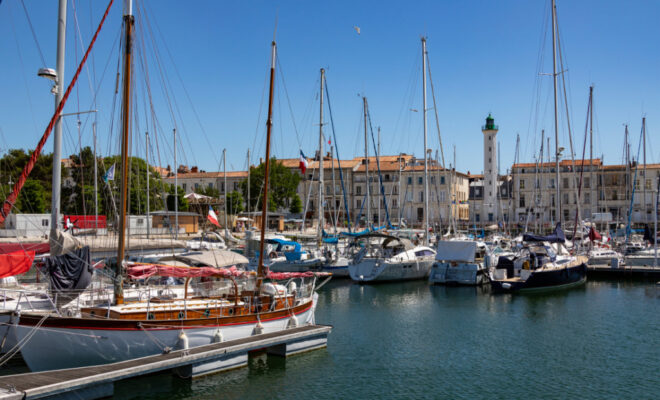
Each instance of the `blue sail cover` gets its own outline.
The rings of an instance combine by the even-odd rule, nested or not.
[[[547,236],[537,236],[532,234],[526,233],[523,236],[523,241],[528,242],[540,242],[561,243],[565,243],[565,236],[563,231],[561,228],[561,223],[557,223],[553,233]]]

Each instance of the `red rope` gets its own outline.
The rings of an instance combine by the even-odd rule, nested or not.
[[[18,180],[14,186],[12,192],[3,203],[0,212],[0,223],[4,222],[7,216],[13,207],[17,199],[19,194],[34,166],[52,130],[54,125],[58,119],[71,91],[75,85],[82,69],[102,27],[112,5],[115,0],[110,0],[102,19],[89,45],[81,62],[63,97],[55,111],[42,137],[21,174]]]

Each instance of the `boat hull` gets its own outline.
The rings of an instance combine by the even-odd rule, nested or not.
[[[377,259],[363,259],[360,263],[349,265],[348,270],[352,280],[360,283],[375,282],[416,280],[425,279],[428,275],[434,261],[433,259],[425,260],[412,260],[397,262],[389,262]]]
[[[491,280],[491,287],[494,293],[512,293],[516,292],[525,293],[530,293],[541,292],[565,289],[583,284],[586,280],[586,276],[587,268],[585,263],[581,263],[576,265],[553,269],[540,271],[535,271],[525,280]]]
[[[429,282],[433,284],[456,285],[461,285],[476,286],[481,285],[487,282],[486,270],[481,263],[457,263],[441,262],[435,262],[432,267],[429,276]]]
[[[182,348],[179,336],[183,331],[188,340],[188,348],[209,344],[217,341],[219,332],[223,341],[243,338],[253,335],[258,322],[255,315],[249,315],[232,318],[213,318],[163,321],[111,320],[106,319],[49,317],[22,348],[21,353],[31,371],[41,371],[112,363],[162,353],[168,348],[173,349]],[[259,315],[264,333],[279,331],[291,326],[291,310],[282,310]],[[30,334],[42,318],[39,314],[24,314],[12,331],[16,340],[20,340]],[[314,323],[314,311],[316,303],[315,298],[294,308],[298,325]]]

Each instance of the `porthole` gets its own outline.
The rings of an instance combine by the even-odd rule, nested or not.
[[[183,319],[184,317],[184,312],[182,311],[181,310],[178,314],[178,319]]]
[[[231,307],[228,311],[228,312],[230,316],[234,314],[234,309],[232,308]]]
[[[154,314],[152,313],[148,313],[147,315],[147,319],[149,320],[153,320],[154,318]]]
[[[210,313],[210,309],[207,308],[204,312],[204,316],[207,317],[209,317]]]

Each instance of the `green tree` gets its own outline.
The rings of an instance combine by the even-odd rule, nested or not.
[[[229,215],[235,215],[243,211],[243,201],[244,203],[243,196],[237,191],[233,191],[227,194],[227,211]]]
[[[30,181],[31,188],[27,193],[24,188],[20,193],[16,203],[16,207],[13,212],[50,212],[52,177],[52,167],[53,159],[52,154],[46,154],[42,153],[38,158],[33,168],[25,185],[27,186]],[[28,161],[32,152],[21,149],[12,149],[0,159],[0,183],[1,191],[0,196],[4,199],[11,193],[13,186],[17,181]],[[67,176],[68,170],[63,167],[63,176]],[[39,189],[36,188],[35,184],[40,185]],[[26,198],[28,192],[31,198]],[[42,203],[41,196],[43,196],[43,208]]]
[[[283,164],[272,158],[270,164],[269,191],[269,210],[274,211],[287,208],[296,194],[296,190],[300,181],[301,177],[296,173],[283,166]],[[250,210],[261,210],[262,202],[260,194],[263,189],[263,184],[265,172],[265,164],[261,163],[258,167],[250,167],[250,191],[251,195],[250,202]],[[247,178],[240,183],[243,196],[247,197]]]
[[[221,197],[219,189],[216,188],[211,186],[205,186],[207,187],[202,187],[199,189],[197,189],[196,193],[214,198],[218,198]]]
[[[49,207],[46,201],[46,191],[40,182],[32,179],[28,179],[23,187],[18,203],[18,208],[21,212],[30,213],[39,213],[37,214],[45,213]]]
[[[289,211],[294,214],[297,214],[302,212],[302,202],[298,194],[296,194],[293,198],[290,205]]]

